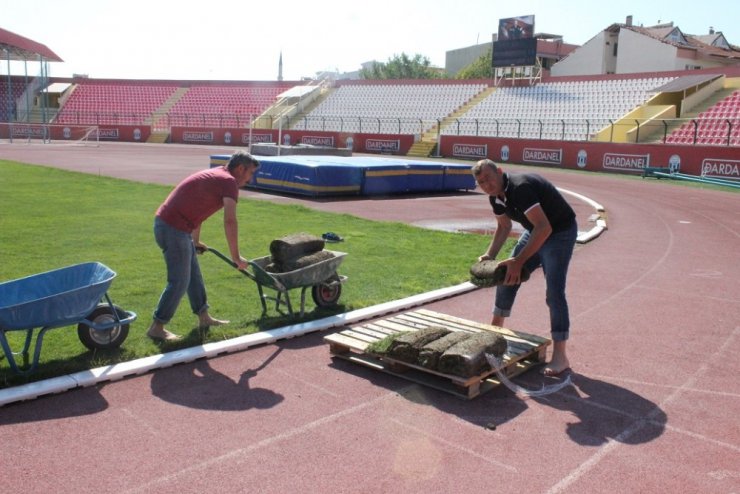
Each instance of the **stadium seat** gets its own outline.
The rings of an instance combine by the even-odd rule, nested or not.
[[[91,82],[86,81],[78,84],[75,90],[60,111],[56,119],[58,123],[96,124],[143,124],[153,119],[154,114],[173,95],[180,85],[136,84]],[[185,94],[169,111],[170,115],[166,119],[169,125],[203,125],[221,127],[246,125],[250,115],[258,115],[275,102],[276,96],[295,85],[289,81],[282,84],[267,83],[263,85],[248,84],[242,85],[197,85],[190,88]]]
[[[348,83],[339,86],[323,101],[306,116],[307,121],[321,120],[327,123],[326,130],[339,131],[344,116],[351,116],[361,119],[393,119],[400,123],[403,133],[419,134],[428,130],[441,119],[448,116],[475,95],[484,89],[487,85],[466,83],[454,84],[422,84],[418,83],[380,84],[355,84]]]

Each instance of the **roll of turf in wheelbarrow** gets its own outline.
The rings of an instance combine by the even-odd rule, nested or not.
[[[498,261],[492,260],[483,260],[471,265],[470,272],[471,277],[470,282],[478,286],[496,286],[502,284],[505,280],[507,269],[505,265],[501,265]],[[521,278],[520,282],[525,282],[529,280],[530,276],[530,272],[526,267],[522,267],[521,272]]]
[[[323,250],[325,246],[325,242],[323,239],[307,233],[302,232],[289,235],[282,238],[273,240],[269,247],[273,263],[281,264],[303,256],[309,255]]]
[[[326,250],[321,250],[312,254],[311,254],[279,263],[273,262],[267,267],[274,266],[275,271],[272,272],[279,273],[285,273],[310,266],[322,261],[326,261],[335,257],[333,252]]]
[[[449,348],[439,357],[437,371],[466,378],[476,376],[492,369],[486,358],[486,354],[491,354],[499,358],[506,352],[507,343],[504,337],[496,333],[486,331],[474,334]]]

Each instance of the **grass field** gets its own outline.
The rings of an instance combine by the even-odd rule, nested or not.
[[[108,292],[114,303],[139,315],[122,347],[114,352],[88,351],[78,339],[75,326],[51,330],[44,339],[39,369],[29,377],[14,376],[5,358],[0,359],[0,388],[218,340],[226,339],[290,323],[295,320],[278,314],[272,308],[264,318],[255,283],[208,252],[199,258],[214,316],[232,321],[229,325],[212,329],[202,336],[185,297],[168,329],[186,337],[176,343],[159,346],[144,335],[165,282],[164,262],[152,234],[153,214],[172,187],[144,184],[0,160],[0,283],[87,261],[99,261],[118,273]],[[305,232],[317,235],[329,231],[340,233],[346,241],[327,247],[349,253],[338,270],[348,278],[336,309],[315,309],[308,295],[306,321],[453,285],[469,279],[468,268],[486,248],[490,238],[477,235],[434,231],[391,222],[375,222],[348,215],[320,212],[304,207],[241,199],[238,209],[242,255],[252,258],[268,255],[270,241],[291,233]],[[220,212],[203,224],[201,241],[227,253]],[[20,348],[25,331],[8,332],[14,350]],[[294,290],[293,299],[297,304],[301,290]]]

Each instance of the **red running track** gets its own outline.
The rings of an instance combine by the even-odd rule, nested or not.
[[[593,242],[578,247],[573,259],[568,287],[572,324],[571,356],[575,386],[545,398],[523,398],[500,388],[468,402],[349,362],[332,360],[319,333],[216,358],[178,365],[129,379],[0,407],[0,469],[4,490],[35,492],[375,492],[429,493],[434,492],[683,492],[740,492],[740,367],[737,356],[740,351],[740,193],[695,189],[666,181],[538,169],[560,187],[588,196],[605,206],[609,230]],[[231,152],[220,148],[103,143],[100,148],[0,144],[0,158],[172,185],[191,171],[208,165],[208,155]],[[250,197],[286,201],[378,219],[448,223],[490,214],[484,196],[474,193],[410,199],[360,199],[331,202],[248,193]],[[522,288],[509,328],[548,336],[543,279],[539,272]],[[482,322],[490,320],[491,288],[429,304],[426,308]],[[521,384],[539,387],[543,378],[531,371],[516,380]],[[588,228],[589,208],[575,203],[583,229]]]

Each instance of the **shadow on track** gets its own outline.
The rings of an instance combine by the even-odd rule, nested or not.
[[[250,387],[249,380],[254,377],[263,369],[281,352],[279,347],[266,361],[257,368],[244,371],[236,382],[229,377],[213,369],[208,360],[204,359],[166,369],[162,369],[152,374],[151,388],[154,395],[170,403],[196,409],[228,411],[242,411],[254,408],[261,409],[271,408],[283,401],[283,396],[268,389]]]

